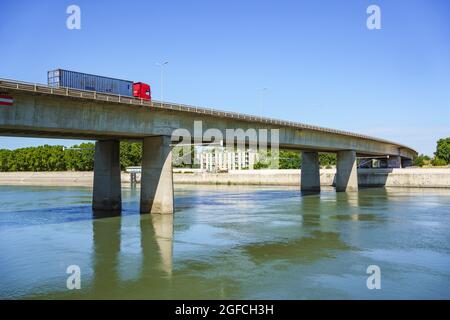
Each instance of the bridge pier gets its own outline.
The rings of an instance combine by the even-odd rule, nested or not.
[[[412,159],[408,158],[401,158],[401,166],[402,168],[406,168],[412,166],[413,164],[413,163]]]
[[[121,196],[121,177],[119,152],[120,148],[120,142],[117,140],[109,140],[105,141],[97,141],[95,145],[94,168],[93,200],[92,205],[93,210],[110,211],[120,212],[122,207]]]
[[[402,161],[400,156],[389,156],[388,161],[388,168],[402,168]]]
[[[301,192],[307,194],[316,193],[320,193],[320,174],[319,157],[318,152],[302,152],[301,180]]]
[[[356,151],[352,150],[347,151],[338,151],[337,156],[336,181],[336,192],[347,191],[358,191],[358,181],[356,161]]]
[[[174,210],[173,207],[173,184],[172,163],[171,140],[170,136],[155,136],[144,138],[143,143],[142,174],[141,172],[141,190],[140,213],[172,214]]]

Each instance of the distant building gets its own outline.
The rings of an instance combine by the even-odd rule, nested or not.
[[[202,150],[196,153],[196,156],[200,165],[200,169],[210,172],[229,171],[233,170],[252,169],[257,161],[257,153],[251,150],[241,151],[228,151],[224,148],[215,147],[210,149]]]

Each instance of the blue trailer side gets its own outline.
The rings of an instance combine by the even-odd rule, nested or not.
[[[60,69],[55,69],[57,70],[48,71],[48,85],[55,87],[67,87],[77,89],[94,91],[121,95],[126,96],[133,96],[133,82],[125,80],[106,77],[83,73]]]

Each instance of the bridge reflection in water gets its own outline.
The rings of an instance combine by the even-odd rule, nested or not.
[[[94,212],[92,223],[93,237],[93,274],[91,294],[96,297],[119,298],[117,289],[127,287],[151,285],[151,281],[161,275],[166,279],[170,279],[172,274],[173,246],[173,215],[140,215],[140,230],[141,264],[140,271],[137,278],[132,281],[121,281],[120,276],[120,254],[121,246],[126,246],[121,237],[123,226],[121,216],[115,212],[109,212],[102,211],[98,212]],[[124,266],[130,266],[125,261]]]
[[[127,227],[122,222],[122,216],[116,212],[99,211],[94,213],[92,222],[93,234],[93,275],[91,287],[87,295],[96,298],[121,298],[125,292],[128,297],[133,295],[132,290],[136,290],[136,298],[141,298],[147,288],[152,288],[147,297],[169,297],[183,282],[173,283],[174,215],[146,214],[139,216],[140,257],[141,261],[134,279],[124,279],[123,274],[129,271],[128,267],[137,268],[134,264],[121,260],[121,247],[126,251],[127,239],[121,236]],[[383,219],[375,214],[361,214],[359,208],[363,206],[367,209],[380,204],[365,195],[364,190],[359,193],[333,193],[324,195],[314,194],[300,196],[300,210],[296,207],[294,211],[300,211],[301,227],[297,232],[297,238],[290,241],[267,240],[255,243],[251,240],[241,247],[254,264],[264,264],[279,259],[301,264],[310,264],[330,257],[331,252],[344,252],[356,249],[341,239],[340,231],[336,229],[336,222],[349,221],[383,221]],[[199,203],[195,203],[194,199],[198,200],[200,195],[206,198],[201,200],[201,204],[213,205],[217,201],[231,207],[241,207],[238,211],[253,207],[258,200],[253,193],[247,192],[235,194],[230,197],[217,198],[213,194],[228,187],[216,186],[198,190],[194,197],[182,197],[181,206],[186,205],[183,209],[196,208]],[[276,194],[284,194],[285,190],[259,190],[260,200],[277,198]],[[378,199],[386,199],[387,193],[386,189],[366,190],[375,194]],[[360,226],[354,226],[348,236],[357,242],[360,235]],[[209,265],[194,265],[190,266],[201,270]],[[230,222],[234,220],[233,213],[229,211]],[[210,219],[213,215],[209,212],[205,219]],[[200,280],[201,274],[195,276]],[[235,187],[239,190],[245,190],[240,187]],[[223,222],[223,216],[218,223]],[[160,292],[154,291],[157,287]]]
[[[0,275],[0,297],[7,298],[127,299],[270,298],[374,298],[374,293],[366,288],[366,267],[373,264],[379,265],[384,272],[383,289],[376,297],[391,298],[450,297],[446,280],[449,276],[450,255],[443,251],[449,248],[447,216],[450,209],[450,190],[403,189],[399,188],[362,189],[356,193],[337,193],[332,189],[324,189],[321,194],[300,196],[297,188],[262,188],[219,186],[195,187],[177,189],[175,215],[138,215],[139,191],[127,189],[124,193],[124,210],[122,215],[91,213],[89,190],[55,188],[17,187],[17,194],[29,207],[36,206],[35,210],[21,211],[17,204],[6,201],[0,219]],[[66,267],[75,263],[81,267],[82,290],[66,290]],[[53,203],[52,196],[61,199],[63,194],[72,199],[70,204]],[[411,277],[417,284],[419,291],[409,291]],[[16,187],[8,187],[7,198]],[[6,193],[0,193],[0,201],[5,199]],[[46,198],[44,205],[35,200]]]

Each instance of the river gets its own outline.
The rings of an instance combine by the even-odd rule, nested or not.
[[[11,299],[247,299],[413,299],[450,298],[450,189],[421,189],[385,188],[363,189],[355,193],[337,193],[331,188],[324,188],[320,195],[301,196],[297,188],[214,186],[192,186],[175,187],[175,215],[139,215],[139,189],[123,187],[123,211],[121,216],[93,215],[90,205],[92,189],[79,187],[0,186],[0,299]],[[372,265],[379,266],[381,289],[367,289],[367,268]],[[68,266],[79,266],[81,289],[68,290]]]

